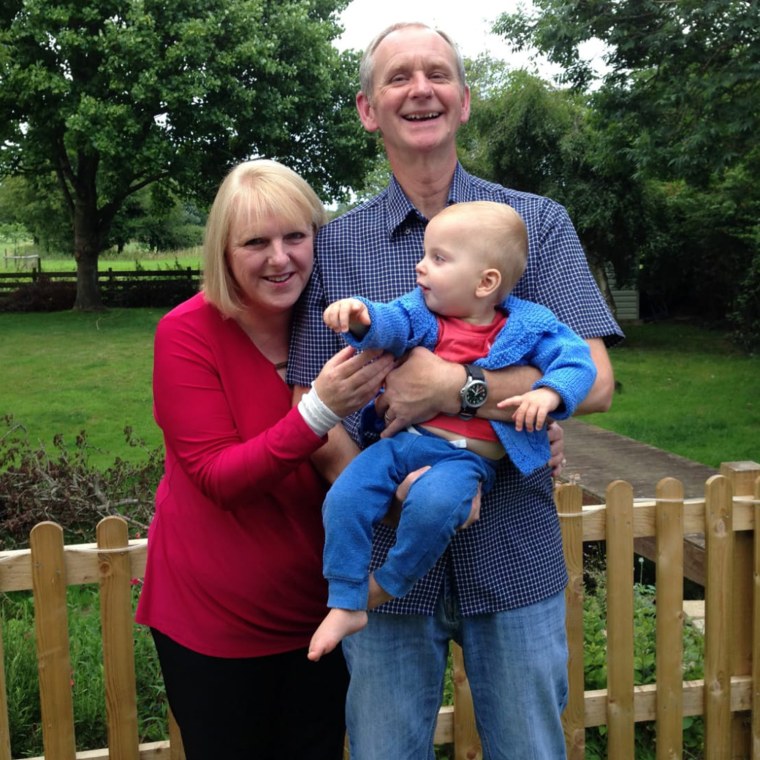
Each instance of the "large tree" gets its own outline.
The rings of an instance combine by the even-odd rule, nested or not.
[[[534,0],[533,10],[503,15],[493,29],[520,47],[533,46],[563,68],[562,80],[581,90],[597,84],[600,95],[596,107],[619,119],[634,136],[631,146],[638,161],[662,177],[685,178],[691,183],[708,182],[712,172],[732,165],[756,145],[760,111],[760,47],[756,41],[760,26],[760,3],[750,0],[609,0]],[[604,43],[604,66],[600,73],[583,53],[586,42]]]
[[[478,175],[517,189],[551,197],[566,207],[577,229],[589,263],[602,290],[607,291],[607,273],[612,268],[617,284],[622,285],[634,279],[638,258],[652,228],[652,204],[647,188],[634,176],[635,169],[625,155],[612,149],[608,134],[598,124],[585,96],[567,89],[561,89],[525,71],[509,71],[505,64],[482,57],[468,64],[468,76],[472,89],[472,113],[470,121],[460,132],[460,154],[465,165]]]
[[[246,157],[263,156],[279,159],[305,175],[325,199],[338,197],[361,177],[376,148],[360,129],[354,110],[356,55],[337,52],[331,43],[340,31],[335,18],[348,0],[5,0],[0,9],[0,176],[55,177],[72,222],[78,276],[76,309],[101,308],[97,279],[97,260],[114,218],[128,197],[157,181],[208,201],[222,176],[232,164]]]
[[[563,68],[562,80],[580,91],[590,91],[593,111],[609,147],[632,164],[631,178],[642,179],[659,189],[665,214],[664,245],[654,245],[642,259],[641,285],[652,289],[673,308],[690,310],[703,317],[720,319],[742,308],[753,319],[749,301],[757,299],[757,279],[746,278],[749,270],[760,271],[760,186],[757,182],[758,147],[757,136],[760,131],[760,45],[756,44],[760,21],[760,3],[749,0],[534,0],[532,11],[503,15],[494,29],[519,47],[531,45]],[[604,43],[604,68],[597,73],[583,54],[585,42]]]

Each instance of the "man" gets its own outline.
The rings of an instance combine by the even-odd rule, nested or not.
[[[406,596],[378,608],[363,631],[345,639],[342,646],[352,675],[346,710],[352,758],[359,760],[422,760],[434,757],[432,743],[450,638],[462,644],[485,758],[553,760],[565,754],[560,717],[567,691],[564,609],[565,568],[549,467],[525,478],[505,459],[498,470],[496,485],[483,501],[478,522],[457,534],[441,560]],[[470,99],[459,52],[448,37],[421,24],[400,24],[385,30],[370,44],[362,61],[357,109],[364,128],[381,134],[394,177],[386,191],[323,228],[318,237],[314,272],[296,329],[291,358],[291,381],[305,387],[342,343],[321,324],[323,310],[329,302],[357,294],[386,302],[413,288],[426,222],[450,203],[478,200],[500,201],[514,206],[527,225],[530,247],[527,269],[513,293],[545,305],[589,343],[598,378],[580,411],[604,411],[610,406],[614,382],[605,342],[614,343],[622,336],[592,278],[577,236],[564,209],[550,200],[494,185],[466,174],[457,161],[455,138],[458,127],[469,118]],[[530,389],[539,372],[525,366],[487,373],[484,381],[418,347],[387,379],[387,389],[378,402],[388,435],[440,412],[507,419],[513,410],[497,410],[496,402]],[[379,565],[394,539],[393,529],[382,526],[375,533],[372,569]],[[346,424],[354,440],[359,440],[358,420]]]

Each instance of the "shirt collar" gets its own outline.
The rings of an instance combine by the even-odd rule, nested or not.
[[[426,219],[409,200],[396,178],[392,176],[387,190],[388,230],[389,235],[393,235],[407,220],[411,214],[424,223]],[[457,162],[448,195],[447,206],[467,200],[467,190],[469,175],[464,170],[459,162]]]

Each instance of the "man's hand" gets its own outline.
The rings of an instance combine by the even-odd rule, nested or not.
[[[465,374],[461,365],[452,364],[439,358],[427,349],[417,347],[413,349],[402,363],[387,375],[384,393],[379,396],[376,402],[377,413],[384,417],[387,426],[381,437],[389,437],[413,424],[426,421],[441,412],[457,414],[460,406],[454,403],[464,382]]]

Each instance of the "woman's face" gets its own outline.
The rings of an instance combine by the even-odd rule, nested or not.
[[[238,213],[230,227],[226,258],[232,275],[240,290],[241,296],[247,307],[256,312],[264,314],[277,314],[291,309],[307,284],[313,268],[313,253],[314,231],[309,222],[295,223],[274,217],[255,222],[245,213]]]

